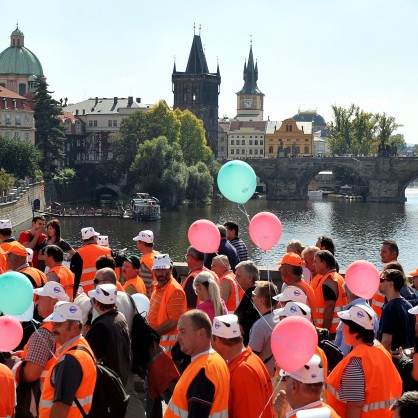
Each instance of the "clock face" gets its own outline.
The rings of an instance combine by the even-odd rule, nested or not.
[[[253,107],[253,100],[251,99],[245,99],[244,102],[244,107],[250,109]]]

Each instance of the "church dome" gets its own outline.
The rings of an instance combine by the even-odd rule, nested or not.
[[[326,125],[324,118],[320,115],[313,111],[302,111],[292,117],[293,120],[297,122],[312,122],[314,127],[325,127]]]
[[[43,71],[41,63],[34,53],[24,46],[24,34],[17,28],[11,33],[11,42],[10,46],[0,53],[0,75],[28,75],[43,76]]]

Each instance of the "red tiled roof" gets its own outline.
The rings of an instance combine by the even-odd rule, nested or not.
[[[0,98],[20,99],[26,100],[26,98],[22,96],[21,96],[14,92],[2,86],[0,86]]]

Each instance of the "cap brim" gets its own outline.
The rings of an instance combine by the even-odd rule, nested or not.
[[[408,310],[409,313],[415,315],[417,315],[418,313],[418,306],[416,306]]]
[[[278,308],[280,309],[275,309],[273,312],[274,315],[277,316],[286,316],[285,313],[285,308]]]
[[[158,266],[154,266],[153,265],[152,270],[161,269],[167,269],[171,268],[171,265],[166,266],[168,265],[160,265]]]
[[[282,293],[280,294],[279,294],[275,296],[273,296],[273,299],[277,301],[284,302],[290,301],[290,299],[289,299],[282,295],[284,294]]]
[[[46,295],[43,287],[41,288],[39,288],[33,289],[34,294],[38,295],[39,296],[48,296],[47,293]]]
[[[61,323],[66,321],[66,319],[60,315],[55,315],[55,318],[53,313],[43,320],[43,322],[52,322]]]
[[[347,309],[346,311],[337,312],[337,314],[341,319],[348,320],[352,320],[350,313]]]

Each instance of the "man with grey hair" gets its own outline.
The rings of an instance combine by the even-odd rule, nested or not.
[[[255,284],[259,279],[259,272],[257,267],[253,261],[249,260],[238,263],[236,267],[236,280],[238,284],[244,292],[243,296],[240,303],[234,312],[238,317],[239,322],[245,346],[247,346],[249,341],[249,336],[250,330],[254,323],[260,318],[260,314],[252,302],[252,295],[255,288]]]
[[[310,280],[311,282],[316,275],[316,273],[314,260],[317,252],[321,250],[316,246],[310,246],[308,247],[307,247],[302,251],[301,256],[305,264],[305,266],[310,272]]]
[[[217,255],[223,254],[227,256],[232,270],[235,272],[236,267],[239,261],[240,261],[238,255],[237,251],[233,245],[227,240],[227,230],[225,226],[218,224],[217,226],[220,233],[221,239],[219,247],[216,253],[205,254],[204,263],[205,267],[211,269],[212,259]]]

